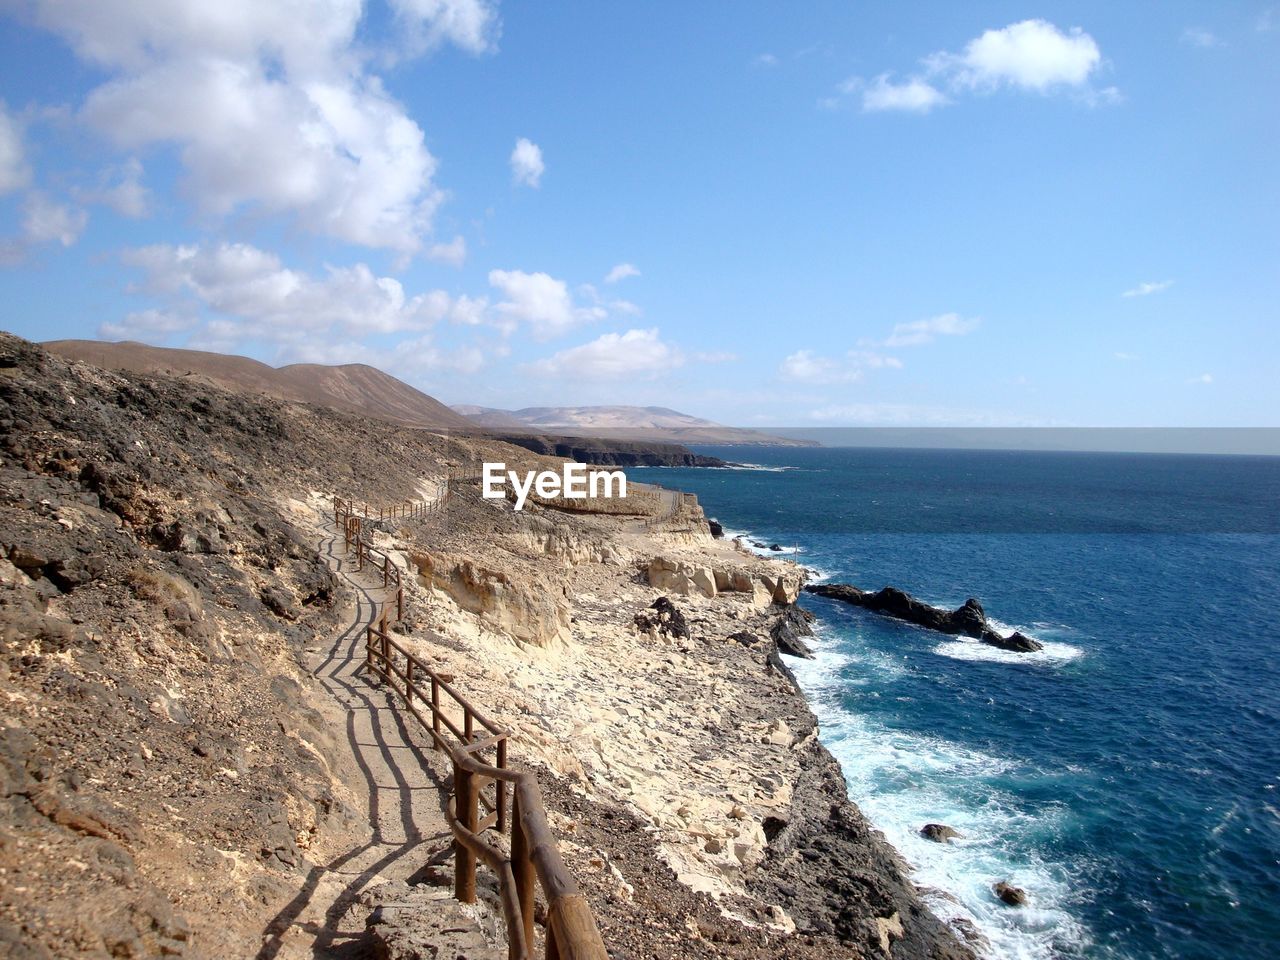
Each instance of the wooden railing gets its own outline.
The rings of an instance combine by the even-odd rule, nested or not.
[[[536,777],[507,768],[509,731],[490,721],[453,686],[454,676],[436,671],[395,640],[388,629],[388,602],[366,628],[366,671],[377,674],[404,701],[404,706],[431,736],[435,747],[447,753],[453,764],[452,789],[445,808],[454,839],[455,897],[463,903],[475,903],[477,861],[481,861],[497,876],[510,960],[531,960],[534,950],[535,885],[541,885],[547,906],[545,956],[550,960],[607,960],[608,956],[590,907],[564,864],[544,810]],[[343,530],[349,551],[355,551],[358,570],[369,564],[381,571],[386,589],[394,587],[397,621],[403,620],[404,592],[400,571],[386,553],[375,548],[364,536],[365,521],[375,515],[367,506],[357,515],[353,501],[334,498],[334,526]],[[375,511],[380,519],[424,517],[441,505],[439,501]],[[485,832],[510,833],[509,854],[484,839]]]

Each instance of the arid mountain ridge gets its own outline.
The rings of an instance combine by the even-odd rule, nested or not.
[[[232,391],[265,394],[277,399],[333,407],[403,425],[475,433],[475,424],[430,396],[380,370],[364,364],[325,365],[317,364],[297,364],[276,368],[250,358],[202,351],[157,347],[130,341],[114,343],[84,340],[59,340],[42,344],[52,353],[107,369],[123,370],[133,373],[199,377]]]
[[[105,368],[137,373],[197,377],[228,390],[266,395],[281,400],[328,406],[404,426],[469,435],[489,433],[584,437],[673,444],[807,445],[806,441],[776,437],[757,431],[729,427],[662,407],[606,406],[568,407],[532,407],[511,411],[467,405],[451,407],[385,372],[367,364],[293,364],[277,368],[250,358],[205,351],[159,347],[132,341],[55,340],[42,345],[52,353]]]

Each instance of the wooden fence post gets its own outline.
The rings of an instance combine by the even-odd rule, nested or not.
[[[474,835],[477,824],[478,799],[471,773],[455,763],[454,775],[455,813],[464,828]],[[455,861],[455,899],[463,903],[475,903],[476,858],[465,845],[455,839],[454,843]]]
[[[522,921],[525,932],[525,942],[531,950],[534,942],[535,884],[536,880],[529,842],[520,819],[521,809],[518,789],[514,792],[511,841],[511,864]]]
[[[440,737],[441,730],[440,703],[439,679],[433,674],[431,680],[431,691],[432,725],[433,731],[437,748],[441,750]]]
[[[496,795],[496,815],[497,819],[496,828],[498,832],[506,832],[508,785],[505,780],[497,779],[495,783]],[[506,769],[507,749],[507,740],[505,735],[497,742],[495,766],[501,769]]]
[[[405,697],[406,707],[411,707],[412,703],[414,676],[414,659],[410,657],[406,661],[405,682]]]

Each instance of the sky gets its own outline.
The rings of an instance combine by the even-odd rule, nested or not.
[[[1280,426],[1280,4],[1256,3],[505,3],[471,0],[0,0],[0,327],[32,339],[122,339],[243,354],[274,364],[369,362],[448,402],[503,407],[610,403],[660,405],[739,426]]]

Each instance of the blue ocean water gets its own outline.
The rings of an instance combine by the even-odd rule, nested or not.
[[[929,632],[812,595],[802,603],[819,615],[816,661],[794,663],[822,724],[822,738],[841,762],[854,799],[911,863],[938,914],[976,922],[998,957],[1251,958],[1276,955],[1280,928],[1280,458],[904,450],[707,448],[729,460],[748,456],[769,470],[637,469],[629,477],[697,493],[708,515],[765,543],[784,545],[824,578],[874,589],[889,583],[948,608],[976,596],[993,619],[1045,641],[1044,653],[1020,655]],[[946,822],[964,836],[950,846],[926,842],[916,831],[926,822]],[[1026,888],[1029,907],[1006,908],[990,891],[998,879]]]

